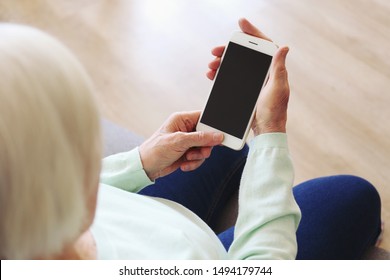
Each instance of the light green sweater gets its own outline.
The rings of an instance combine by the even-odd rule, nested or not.
[[[235,239],[227,253],[218,238],[208,226],[192,212],[177,203],[163,199],[151,198],[136,193],[144,187],[152,183],[144,172],[137,148],[129,152],[113,155],[104,159],[96,215],[92,229],[97,245],[98,259],[294,259],[297,251],[296,232],[300,218],[300,211],[292,195],[293,169],[288,150],[286,135],[281,133],[261,135],[253,139],[241,181],[239,196],[239,214],[235,229]]]

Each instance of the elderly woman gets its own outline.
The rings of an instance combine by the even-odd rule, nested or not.
[[[193,132],[200,113],[195,111],[173,114],[152,137],[134,150],[105,158],[101,167],[101,141],[98,110],[93,95],[93,86],[83,68],[71,53],[56,40],[35,29],[11,24],[0,24],[0,224],[0,258],[5,259],[159,259],[227,259],[359,258],[368,247],[375,242],[380,230],[380,201],[376,191],[368,182],[350,175],[316,179],[293,188],[293,170],[287,147],[286,125],[289,90],[285,63],[288,47],[279,48],[272,63],[269,82],[262,91],[252,128],[255,136],[250,147],[237,152],[219,146],[224,138],[222,134]],[[220,209],[239,187],[239,211],[236,226],[218,234],[212,231],[219,218]],[[258,37],[267,38],[244,18],[239,24],[243,31]],[[224,48],[220,47],[212,50],[217,59],[210,64],[209,78],[213,78]]]

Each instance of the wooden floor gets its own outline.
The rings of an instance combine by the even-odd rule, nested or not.
[[[96,84],[99,102],[104,116],[146,137],[154,131],[170,113],[183,110],[202,109],[211,84],[205,77],[208,62],[212,59],[210,52],[211,47],[225,43],[233,30],[237,29],[237,19],[244,16],[251,20],[279,44],[289,44],[288,70],[292,89],[288,125],[289,141],[296,168],[296,183],[315,177],[334,174],[352,174],[361,176],[372,182],[378,189],[382,198],[383,208],[382,215],[387,227],[381,247],[390,250],[390,51],[390,0],[302,0],[298,1],[280,0],[202,0],[194,1],[172,0],[159,1],[143,0],[81,0],[77,1],[57,0],[38,0],[26,1],[0,0],[0,20],[27,23],[47,31],[61,40],[72,49],[86,67]]]

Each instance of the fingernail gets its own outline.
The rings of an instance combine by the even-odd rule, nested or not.
[[[284,47],[283,52],[283,56],[286,57],[289,51],[289,47]]]

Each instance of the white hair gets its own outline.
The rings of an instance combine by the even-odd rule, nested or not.
[[[0,259],[29,259],[39,257],[48,257],[60,252],[66,244],[74,241],[81,233],[93,214],[87,202],[94,194],[99,178],[101,149],[100,124],[96,103],[93,96],[93,86],[84,69],[74,56],[57,40],[42,32],[33,28],[14,24],[0,24],[0,222],[1,226],[0,239]]]

